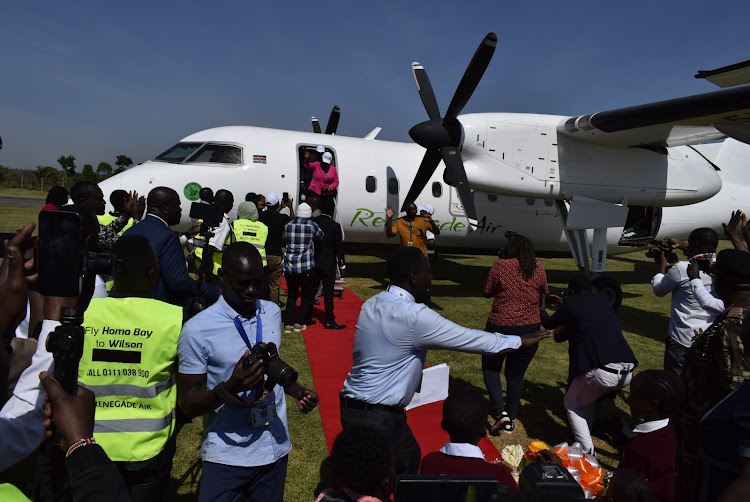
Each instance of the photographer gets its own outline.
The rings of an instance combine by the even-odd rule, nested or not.
[[[651,283],[655,295],[660,297],[672,293],[671,317],[668,335],[665,344],[664,369],[679,374],[682,369],[686,355],[692,343],[696,330],[703,330],[709,327],[716,315],[702,308],[694,296],[687,270],[689,261],[679,261],[668,270],[667,252],[663,251],[657,260],[658,273],[653,277]],[[688,258],[705,253],[715,253],[718,242],[718,234],[710,228],[699,228],[691,232],[686,245],[675,239],[669,238],[664,241],[675,247],[683,249]],[[707,289],[711,289],[712,279],[702,271],[699,276]]]
[[[0,471],[5,469],[18,462],[35,450],[43,440],[44,431],[41,422],[42,409],[45,397],[45,393],[40,384],[38,376],[41,371],[52,372],[54,368],[53,355],[47,350],[46,342],[49,335],[60,324],[61,308],[76,306],[77,298],[44,296],[44,317],[36,351],[29,366],[20,376],[11,397],[0,412]],[[78,213],[81,222],[80,235],[82,249],[95,250],[98,244],[99,225],[93,213],[82,205],[63,206],[60,211]],[[30,235],[34,228],[30,224],[20,233]],[[99,278],[96,282],[104,283]]]
[[[175,447],[175,412],[177,397],[174,382],[176,371],[177,341],[182,324],[182,308],[150,298],[150,293],[159,276],[158,261],[154,250],[144,236],[130,235],[119,239],[112,249],[119,265],[114,276],[114,285],[111,297],[92,300],[85,313],[83,324],[85,331],[83,354],[79,364],[78,381],[96,394],[96,409],[94,437],[120,471],[134,500],[145,501],[162,501],[169,481]]]
[[[219,189],[214,196],[214,204],[222,209],[224,213],[218,228],[212,228],[213,234],[204,247],[197,247],[195,250],[195,255],[199,264],[199,276],[205,282],[211,283],[218,274],[222,266],[222,252],[226,246],[235,240],[229,220],[229,214],[233,208],[234,200],[231,192],[224,189]]]
[[[291,447],[286,415],[285,392],[294,398],[301,412],[310,412],[318,403],[317,395],[293,380],[283,387],[277,383],[277,374],[269,370],[270,362],[267,355],[247,367],[243,361],[263,343],[281,345],[281,310],[274,303],[258,299],[263,279],[261,256],[251,243],[238,242],[226,247],[223,258],[223,296],[213,305],[194,317],[184,325],[178,344],[179,370],[177,381],[180,407],[187,416],[203,415],[204,430],[202,447],[203,471],[199,500],[239,500],[244,494],[245,500],[270,502],[283,500],[288,458]],[[273,361],[277,367],[282,365],[288,375],[291,368],[277,357]],[[264,374],[270,379],[272,373],[275,379],[264,384]]]

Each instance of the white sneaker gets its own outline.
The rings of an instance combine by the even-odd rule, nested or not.
[[[298,333],[303,331],[308,327],[305,325],[295,324],[293,327],[293,331],[296,333]]]
[[[293,326],[291,325],[285,325],[284,330],[285,333],[292,333],[293,331]]]

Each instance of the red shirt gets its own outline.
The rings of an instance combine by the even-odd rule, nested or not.
[[[48,203],[39,211],[49,211],[49,210],[53,211],[57,211],[59,208],[58,206],[52,203]]]
[[[509,470],[504,465],[491,463],[479,458],[455,456],[436,451],[428,454],[423,459],[421,465],[420,474],[476,475],[488,475],[497,477],[499,484],[507,486],[511,493],[518,493],[519,489]]]
[[[541,262],[537,262],[534,274],[529,281],[524,279],[517,258],[511,259],[498,259],[493,265],[483,287],[485,295],[494,295],[494,300],[489,317],[489,323],[501,326],[525,326],[541,323],[539,310],[541,295],[549,292],[544,268]]]

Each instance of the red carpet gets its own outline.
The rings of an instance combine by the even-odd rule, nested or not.
[[[329,452],[336,435],[341,431],[339,404],[339,394],[352,366],[352,349],[357,318],[363,301],[346,288],[342,299],[335,298],[335,307],[336,321],[347,326],[344,330],[327,330],[322,327],[325,318],[323,303],[313,308],[313,317],[319,322],[303,331],[316,390],[320,399],[319,405]],[[423,456],[439,449],[450,439],[440,426],[442,415],[442,401],[407,411],[409,424],[421,448]],[[491,462],[500,457],[499,450],[485,437],[479,444],[487,460]]]

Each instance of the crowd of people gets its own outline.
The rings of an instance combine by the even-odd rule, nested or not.
[[[0,388],[6,389],[0,414],[0,471],[37,451],[33,489],[34,500],[164,500],[180,427],[192,417],[203,416],[201,500],[283,500],[291,444],[286,396],[305,414],[318,406],[318,394],[303,385],[279,353],[284,335],[299,333],[314,323],[312,308],[317,290],[323,291],[326,329],[345,329],[334,317],[334,283],[346,270],[341,227],[331,216],[338,179],[328,151],[322,150],[319,162],[304,158],[312,180],[304,203],[272,193],[250,193],[236,206],[231,190],[202,187],[199,203],[212,207],[182,235],[170,229],[182,219],[180,196],[169,187],[155,187],[146,197],[119,189],[109,195],[113,211],[105,214],[104,195],[95,183],[79,182],[68,192],[54,186],[43,210],[77,215],[76,244],[85,251],[79,297],[60,296],[38,279],[38,243],[32,222],[6,242],[0,274]],[[746,242],[750,226],[741,210],[734,213],[724,229],[735,248],[716,253],[719,235],[707,227],[694,230],[686,242],[670,238],[667,247],[683,250],[688,259],[669,266],[666,252],[660,252],[652,285],[655,296],[672,295],[672,312],[666,338],[663,369],[638,371],[636,355],[623,335],[616,313],[586,275],[574,275],[564,296],[550,295],[545,270],[528,238],[512,234],[489,273],[481,292],[493,301],[484,331],[462,327],[430,309],[431,249],[440,230],[432,218],[435,209],[408,201],[402,219],[387,207],[385,233],[401,242],[387,261],[388,288],[363,303],[354,335],[353,365],[340,393],[341,432],[329,456],[338,483],[318,495],[318,501],[388,501],[399,474],[486,475],[513,494],[520,490],[507,467],[486,462],[478,443],[487,434],[514,433],[525,418],[522,403],[525,374],[545,338],[568,344],[568,384],[563,400],[572,439],[588,457],[597,457],[591,434],[602,398],[629,386],[631,418],[636,421],[609,489],[610,500],[708,501],[750,500],[750,440],[748,423],[750,356],[750,255]],[[423,453],[407,422],[405,408],[419,388],[427,353],[432,349],[479,354],[489,401],[477,388],[453,392],[444,402],[442,426],[451,438],[439,451]],[[289,291],[283,313],[279,293],[282,275]],[[539,454],[540,461],[561,464],[552,451]],[[95,267],[113,257],[108,275]]]

